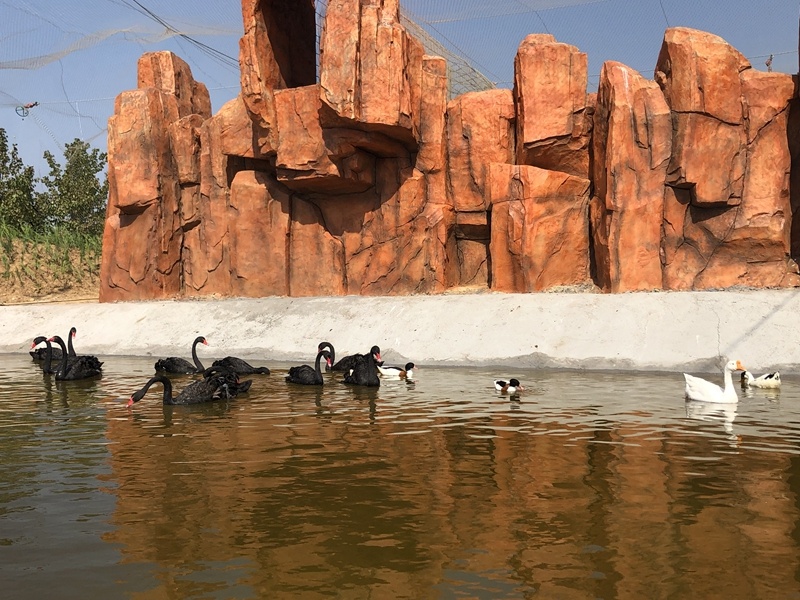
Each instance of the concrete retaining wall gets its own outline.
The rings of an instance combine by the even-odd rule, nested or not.
[[[777,368],[786,373],[800,373],[800,290],[635,293],[612,295],[585,293],[494,294],[388,297],[265,298],[200,301],[167,301],[105,304],[83,303],[0,306],[0,353],[26,352],[34,336],[58,334],[65,338],[70,326],[78,327],[77,351],[100,355],[189,355],[189,346],[196,335],[206,335],[210,345],[202,351],[204,358],[229,355],[279,361],[312,359],[319,341],[332,341],[339,355],[365,351],[374,344],[379,345],[387,362],[413,361],[419,364],[486,365],[558,368],[717,371],[721,356],[740,359],[754,373]]]

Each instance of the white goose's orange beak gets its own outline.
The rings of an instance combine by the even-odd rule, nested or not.
[[[741,362],[737,360],[736,365],[737,370],[741,371],[745,371],[746,369],[741,363]]]

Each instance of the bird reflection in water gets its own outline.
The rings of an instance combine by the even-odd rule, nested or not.
[[[727,435],[728,440],[732,442],[732,446],[737,447],[741,441],[741,436],[736,435],[733,425],[737,415],[737,404],[731,403],[717,403],[688,400],[685,402],[687,418],[704,421],[721,423]]]
[[[757,388],[747,387],[742,389],[743,397],[750,399],[757,398],[765,398],[770,401],[776,401],[780,399],[781,392],[781,388]]]

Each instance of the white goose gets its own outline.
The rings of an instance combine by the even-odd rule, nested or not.
[[[732,360],[727,363],[723,369],[724,381],[724,388],[707,380],[684,373],[685,381],[685,399],[705,402],[724,403],[738,403],[738,397],[732,379],[732,371],[746,371],[739,360]]]
[[[765,374],[755,378],[749,371],[743,371],[741,378],[741,384],[743,388],[752,387],[772,389],[776,389],[781,387],[781,380],[779,371]]]

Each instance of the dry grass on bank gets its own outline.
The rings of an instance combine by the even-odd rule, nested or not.
[[[64,229],[39,234],[29,229],[19,230],[0,224],[0,304],[14,304],[38,302],[97,300],[99,287],[99,270],[101,251],[101,239],[97,236],[80,235]]]

